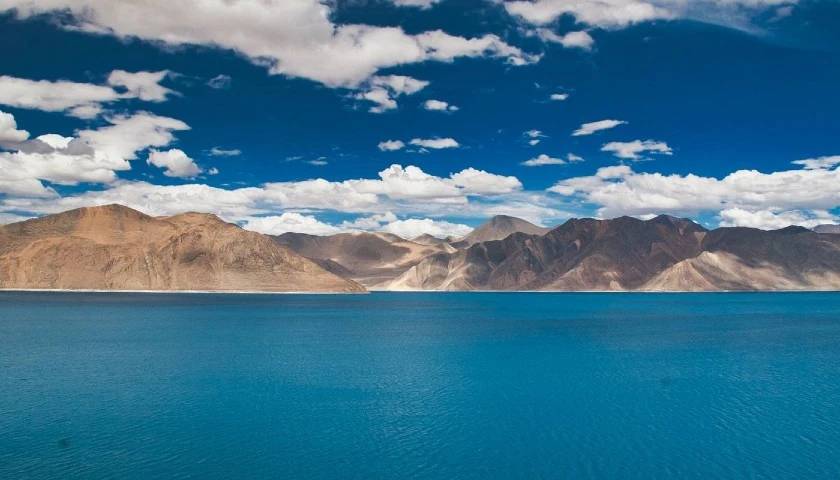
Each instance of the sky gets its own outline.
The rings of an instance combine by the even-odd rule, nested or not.
[[[192,211],[209,212],[253,230],[274,235],[289,231],[323,234],[360,230],[388,231],[406,237],[463,235],[492,215],[507,214],[550,227],[576,217],[650,216],[665,214],[691,218],[708,227],[743,226],[768,229],[840,223],[840,2],[799,0],[187,0],[181,1],[1,0],[0,17],[0,224],[84,206],[120,203],[156,216]]]

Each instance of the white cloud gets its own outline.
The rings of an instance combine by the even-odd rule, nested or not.
[[[490,173],[470,167],[457,173],[450,175],[451,181],[455,186],[460,188],[463,193],[468,194],[489,195],[511,193],[522,189],[522,184],[516,177],[510,176],[503,176]]]
[[[569,153],[566,158],[569,163],[573,163],[582,162],[584,161],[584,158],[577,155],[573,153]]]
[[[818,215],[813,212],[828,211],[840,206],[840,169],[801,169],[764,173],[753,170],[738,170],[720,179],[689,174],[685,175],[635,172],[628,165],[599,168],[595,175],[562,180],[548,190],[552,192],[597,206],[599,215],[606,217],[625,215],[643,215],[653,213],[669,213],[677,215],[691,215],[707,212],[717,214],[730,209],[728,221],[733,222],[738,209],[750,212],[770,211],[778,216],[779,212],[796,212],[804,218]],[[742,213],[739,218],[747,218]]]
[[[825,156],[821,157],[798,160],[791,163],[798,165],[802,165],[806,170],[827,169],[840,165],[840,155],[835,155],[833,156]]]
[[[621,125],[627,124],[629,122],[611,119],[610,119],[582,124],[579,128],[572,133],[572,136],[587,136],[603,130],[611,129]]]
[[[414,7],[422,9],[427,9],[442,0],[388,0],[392,3],[397,6],[408,7]]]
[[[189,157],[181,149],[171,149],[167,151],[162,151],[152,150],[148,157],[148,163],[157,167],[165,169],[164,175],[171,177],[184,178],[193,178],[202,173],[202,169]]]
[[[425,148],[436,149],[458,148],[460,145],[455,139],[447,137],[448,138],[434,138],[428,139],[416,138],[412,139],[409,144]]]
[[[379,143],[378,146],[379,150],[384,151],[397,151],[402,149],[405,147],[405,143],[400,140],[387,140]]]
[[[108,85],[100,85],[67,81],[32,80],[4,75],[0,77],[0,104],[19,108],[34,109],[51,112],[64,112],[72,116],[85,119],[94,118],[103,112],[102,105],[124,99],[136,99],[159,102],[164,100],[172,91],[158,84],[166,76],[167,72],[127,72],[115,69],[108,77]],[[124,91],[114,90],[114,85]]]
[[[203,45],[233,50],[259,64],[267,67],[271,73],[306,78],[334,87],[356,87],[383,68],[432,60],[449,62],[459,57],[500,57],[515,65],[537,61],[538,57],[528,55],[491,34],[469,39],[451,35],[438,30],[412,35],[397,27],[332,23],[332,4],[316,0],[274,1],[254,0],[194,0],[190,1],[148,0],[141,2],[126,2],[106,0],[7,0],[0,11],[11,11],[20,19],[45,14],[61,16],[61,25],[67,28],[125,38],[135,38],[167,45]]]
[[[398,217],[392,212],[388,211],[383,213],[364,217],[358,217],[351,221],[342,222],[341,227],[349,231],[362,230],[371,230],[376,231],[381,230],[383,224],[393,222],[398,220]]]
[[[569,32],[563,35],[559,35],[546,28],[539,28],[536,32],[538,37],[544,41],[561,44],[564,48],[577,48],[588,51],[591,50],[594,44],[594,40],[588,32],[584,31],[575,31]]]
[[[381,231],[391,233],[406,239],[412,239],[424,234],[428,234],[438,238],[454,237],[459,238],[465,236],[474,229],[466,225],[453,223],[447,221],[437,220],[426,218],[421,219],[411,218],[409,219],[399,220],[386,224],[381,227]]]
[[[569,98],[569,94],[563,93],[555,93],[550,95],[550,100],[555,101],[564,101],[568,99]]]
[[[160,85],[160,82],[170,73],[166,70],[155,72],[129,72],[122,70],[113,70],[108,77],[107,82],[110,86],[125,88],[125,93],[121,95],[126,98],[136,98],[144,101],[155,102],[162,102],[166,100],[168,95],[174,94],[173,91]]]
[[[765,8],[778,6],[795,4],[798,0],[573,0],[519,0],[504,3],[507,12],[533,25],[546,25],[565,15],[571,15],[577,22],[601,28],[621,28],[641,22],[664,19],[688,18],[738,26],[751,16]]]
[[[326,158],[327,157],[319,157],[319,158],[307,161],[306,163],[307,163],[314,166],[325,166],[329,164],[329,163]]]
[[[241,150],[237,149],[225,149],[217,146],[213,146],[209,151],[209,155],[214,156],[224,156],[222,157],[238,156],[242,154]]]
[[[673,151],[666,143],[650,140],[636,140],[629,142],[611,142],[604,145],[601,149],[601,151],[613,153],[616,157],[624,159],[639,160],[643,158],[641,154],[648,153],[666,155],[672,155]]]
[[[373,103],[369,110],[372,113],[382,113],[388,110],[392,110],[397,108],[396,98],[403,95],[413,95],[428,86],[429,82],[406,76],[396,75],[389,75],[387,76],[376,76],[371,78],[366,84],[364,91],[356,93],[353,97],[358,100],[365,100]]]
[[[567,163],[563,159],[551,157],[545,154],[541,154],[536,157],[525,161],[520,164],[531,167],[543,166],[548,165],[561,165]]]
[[[664,18],[670,18],[674,15],[669,11],[644,0],[580,0],[576,1],[560,0],[544,0],[526,1],[519,1],[505,2],[505,8],[509,13],[535,25],[544,25],[552,22],[564,14],[572,15],[578,22],[605,28],[612,28],[623,27],[635,23]]]
[[[75,185],[79,183],[110,183],[116,181],[116,172],[131,169],[129,161],[137,158],[137,153],[148,148],[166,146],[174,140],[173,131],[189,129],[187,125],[178,120],[142,112],[131,116],[110,117],[106,120],[111,124],[95,130],[82,130],[73,137],[66,137],[55,134],[48,134],[6,146],[12,151],[0,153],[0,193],[17,196],[55,197],[57,192],[41,183],[45,181],[63,185]]]
[[[792,225],[801,226],[807,228],[813,228],[819,225],[837,223],[840,218],[824,210],[810,211],[782,211],[778,209],[769,209],[753,211],[737,208],[731,208],[720,211],[720,226],[727,227],[739,226],[771,230],[784,228]]]
[[[454,112],[459,110],[458,106],[451,105],[447,102],[433,99],[431,99],[424,102],[423,107],[425,110],[434,111],[439,111]]]
[[[342,232],[341,228],[319,221],[316,217],[293,212],[285,212],[278,216],[251,217],[243,225],[244,229],[270,235],[280,235],[288,232],[301,233],[313,235],[330,235]]]
[[[534,146],[540,143],[542,138],[546,137],[541,130],[533,129],[524,132],[523,135],[530,139],[526,142],[531,146]]]
[[[14,145],[23,142],[29,138],[29,132],[17,129],[17,124],[13,115],[2,111],[0,111],[0,147],[7,145]]]

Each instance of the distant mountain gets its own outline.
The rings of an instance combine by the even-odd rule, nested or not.
[[[460,240],[456,246],[462,247],[472,245],[477,243],[503,239],[514,233],[522,233],[532,235],[541,235],[547,233],[550,229],[537,226],[519,218],[502,215],[498,215],[493,217]]]
[[[820,225],[813,228],[813,232],[814,231],[818,233],[833,234],[840,234],[840,225],[832,224],[823,224],[825,225]]]
[[[401,238],[393,234],[381,233],[355,232],[324,236],[320,236],[298,233],[287,233],[274,237],[275,241],[301,255],[317,262],[334,273],[343,272],[346,277],[368,286],[375,286],[392,280],[428,256],[438,253],[456,251],[445,242],[430,244],[423,244]]]
[[[225,222],[212,215],[195,213],[156,218],[120,205],[109,205],[73,210],[0,227],[0,288],[154,290],[273,291],[319,291],[356,292],[365,290],[360,285],[327,271],[311,261],[277,244],[268,237]]]
[[[396,290],[663,290],[753,290],[840,289],[840,237],[822,235],[796,227],[771,232],[744,228],[708,230],[690,221],[667,216],[660,216],[647,221],[626,217],[609,220],[573,219],[544,235],[513,234],[502,240],[481,242],[453,253],[436,254],[422,261],[389,284],[388,288]]]
[[[455,241],[451,238],[443,239],[428,234],[424,234],[411,239],[411,241],[418,244],[430,246],[443,245]]]

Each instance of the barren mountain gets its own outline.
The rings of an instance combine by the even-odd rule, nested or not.
[[[646,285],[645,289],[660,290],[840,290],[840,237],[828,234],[819,234],[800,227],[789,227],[781,230],[769,231],[747,228],[720,228],[709,233],[703,241],[703,254],[679,263],[662,272]]]
[[[276,242],[287,247],[295,252],[320,264],[329,270],[343,275],[367,286],[374,286],[385,282],[389,282],[428,256],[443,252],[454,252],[453,248],[444,242],[433,245],[422,244],[407,240],[392,234],[359,232],[355,233],[345,233],[328,236],[319,236],[297,233],[285,233],[274,238]]]
[[[109,205],[100,207],[82,208],[0,227],[0,288],[151,290],[285,291],[322,291],[355,292],[364,290],[360,285],[330,273],[311,261],[277,244],[269,237],[242,229],[208,214],[190,213],[157,219],[120,205]]]
[[[424,234],[411,239],[411,241],[418,244],[430,246],[443,245],[449,243],[453,241],[451,238],[443,239],[433,236],[429,234]]]
[[[518,218],[502,215],[498,215],[493,217],[489,220],[468,234],[455,245],[459,248],[472,245],[477,243],[503,239],[514,233],[523,233],[531,235],[543,235],[551,229],[537,226],[529,222]]]
[[[796,227],[773,231],[742,228],[722,228],[710,232],[689,220],[662,216],[646,221],[625,217],[609,220],[573,219],[544,235],[513,234],[500,241],[481,242],[454,253],[433,255],[407,271],[387,286],[395,290],[650,290],[757,290],[840,289],[840,236],[820,234]]]
[[[691,221],[662,216],[646,222],[628,216],[610,220],[573,219],[543,235],[513,234],[502,240],[480,242],[454,254],[438,255],[428,258],[390,284],[392,289],[428,289],[459,290],[464,289],[523,290],[621,290],[638,288],[658,272],[680,261],[697,255],[705,230]]]
[[[825,225],[820,225],[813,228],[813,232],[814,231],[818,233],[833,234],[840,234],[840,225],[830,224],[823,224]]]

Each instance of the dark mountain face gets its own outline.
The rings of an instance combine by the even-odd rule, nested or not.
[[[523,239],[522,248],[503,262],[493,275],[491,281],[496,288],[518,288],[515,284],[532,277],[523,287],[527,289],[636,289],[658,272],[684,259],[697,255],[705,229],[692,222],[663,216],[649,221],[642,221],[628,216],[611,220],[575,219],[567,222],[542,237]]]
[[[767,231],[749,228],[737,227],[733,228],[720,228],[709,233],[703,243],[703,250],[711,252],[723,251],[735,255],[748,266],[757,267],[768,263],[781,268],[789,275],[800,276],[805,272],[826,270],[840,272],[840,236],[816,233],[801,227],[789,227],[781,230]]]
[[[427,263],[421,262],[414,271],[409,271],[394,283],[398,288],[540,290],[614,290],[638,288],[656,274],[680,261],[698,255],[706,229],[688,220],[662,216],[648,221],[627,217],[611,220],[573,219],[544,235],[512,234],[501,240],[481,242],[455,253],[436,256]],[[435,273],[429,278],[420,278],[421,270]],[[447,275],[442,274],[446,265]]]

